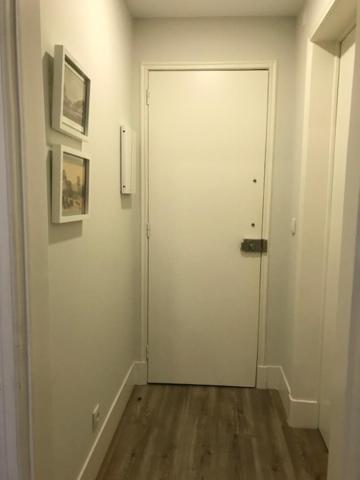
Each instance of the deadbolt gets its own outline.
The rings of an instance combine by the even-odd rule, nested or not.
[[[241,250],[245,252],[256,253],[266,253],[267,251],[268,244],[267,240],[263,239],[244,239],[241,244]]]

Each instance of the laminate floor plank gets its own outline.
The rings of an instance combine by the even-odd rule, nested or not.
[[[288,426],[278,392],[244,388],[162,385],[137,386],[130,399],[98,476],[98,480],[326,480],[327,452],[319,432],[315,430],[292,429]]]

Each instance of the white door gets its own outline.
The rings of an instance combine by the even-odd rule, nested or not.
[[[151,231],[149,243],[149,382],[245,386],[255,386],[257,358],[260,270],[261,253],[243,253],[239,248],[243,238],[262,238],[262,225],[268,98],[268,70],[220,71],[193,71],[154,71],[149,74],[150,103],[149,108],[149,219]]]
[[[320,398],[320,416],[319,420],[320,430],[327,445],[329,445],[332,384],[334,367],[333,363],[334,355],[336,323],[337,319],[341,245],[342,240],[341,236],[343,219],[344,195],[347,151],[349,132],[351,101],[355,52],[355,29],[346,38],[342,43],[341,50],[336,129],[334,165],[330,219],[329,244],[327,267],[327,277],[324,318],[321,387]]]

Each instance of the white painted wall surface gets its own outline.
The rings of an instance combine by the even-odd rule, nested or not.
[[[287,356],[288,343],[283,340],[291,335],[288,331],[289,307],[287,303],[291,237],[290,230],[290,200],[292,193],[293,164],[292,160],[293,148],[293,121],[295,114],[295,20],[290,18],[277,19],[233,18],[221,19],[178,19],[136,20],[135,25],[135,60],[134,64],[135,114],[139,116],[140,68],[141,62],[224,62],[274,60],[278,61],[278,78],[276,112],[276,123],[271,230],[270,263],[266,363],[280,365]]]
[[[81,148],[80,143],[50,129],[49,120],[52,57],[55,44],[63,44],[85,69],[91,79],[91,96],[89,142],[83,145],[83,149],[92,156],[91,215],[87,221],[60,225],[48,224],[49,248],[50,331],[51,389],[52,405],[51,428],[52,453],[51,474],[38,480],[76,479],[95,439],[92,429],[92,411],[99,402],[102,423],[136,355],[139,311],[139,209],[138,196],[120,197],[120,124],[131,124],[132,22],[124,2],[117,0],[71,1],[41,0],[41,22],[43,66],[45,97],[42,102],[46,117],[47,144],[63,143],[77,149]],[[41,190],[43,202],[50,206],[50,188],[48,180],[48,191]],[[50,178],[50,155],[42,160],[47,166],[47,173]]]
[[[360,174],[359,154],[360,150],[359,126],[360,122],[360,48],[360,29],[356,28],[356,39],[352,105],[351,108],[350,127],[345,184],[344,211],[343,217],[341,261],[340,265],[339,294],[339,302],[336,337],[336,362],[333,374],[334,380],[333,407],[331,429],[329,467],[329,480],[337,480],[342,477],[351,480],[356,480],[360,477],[359,447],[360,419],[359,405],[360,395],[359,373],[360,347],[359,316],[359,288],[360,266],[359,257],[360,223],[359,210]],[[356,0],[357,10],[357,25],[360,25],[360,1]]]
[[[47,222],[48,208],[46,198],[46,162],[44,104],[41,55],[40,16],[40,0],[19,0],[18,5],[19,47],[21,67],[21,97],[23,126],[22,133],[23,138],[24,212],[26,222],[28,309],[30,320],[31,386],[32,429],[34,473],[36,479],[49,479],[52,474],[52,422],[50,332],[48,277],[48,229]]]
[[[332,160],[330,131],[335,120],[335,103],[333,99],[337,86],[337,75],[333,74],[334,60],[332,53],[312,45],[307,58],[314,66],[308,70],[305,80],[307,88],[303,106],[304,120],[304,128],[296,158],[301,163],[296,179],[298,183],[298,231],[296,249],[294,256],[294,299],[292,343],[292,358],[290,359],[292,392],[295,397],[318,401],[318,397],[323,309],[325,282],[328,223],[328,211],[331,194]]]
[[[329,8],[334,2],[334,0],[306,0],[303,8],[301,13],[298,18],[298,23],[304,30],[304,34],[306,31],[308,35],[310,33],[312,34]]]
[[[321,370],[319,428],[325,440],[329,446],[333,379],[334,368],[336,363],[335,356],[336,329],[337,325],[340,263],[342,236],[345,179],[346,175],[348,142],[349,142],[350,114],[351,107],[355,49],[355,30],[353,30],[342,43],[339,70],[338,98],[336,116],[336,134],[334,154],[333,177],[331,192],[331,205],[329,215],[329,234],[326,273],[326,289],[324,301],[323,336]]]
[[[38,480],[62,480],[76,477],[93,441],[90,418],[93,406],[99,401],[106,412],[131,362],[135,357],[140,329],[137,324],[138,251],[138,200],[120,200],[118,179],[119,127],[122,122],[131,123],[131,21],[123,4],[114,0],[93,1],[90,8],[84,0],[78,2],[42,0],[42,33],[43,63],[46,95],[44,100],[40,77],[39,48],[38,1],[20,0],[22,29],[21,36],[24,103],[27,172],[26,176],[30,280],[30,310],[32,314],[33,410],[36,472]],[[295,283],[289,286],[288,277],[295,278],[296,241],[290,239],[289,220],[297,214],[299,194],[306,170],[300,169],[303,158],[303,130],[311,53],[309,35],[331,2],[327,0],[309,1],[298,23],[297,44],[295,49],[295,24],[293,19],[242,19],[140,20],[135,23],[136,43],[133,75],[135,100],[133,110],[137,119],[139,111],[139,67],[141,62],[182,61],[202,61],[277,60],[279,65],[273,201],[272,237],[273,243],[270,268],[267,363],[282,365],[297,395],[316,396],[313,380],[314,359],[318,355],[319,325],[310,320],[300,331],[293,327],[302,323],[293,316],[293,301],[285,302],[289,290],[295,292]],[[48,194],[45,183],[49,160],[44,158],[45,145],[37,143],[44,130],[43,117],[45,105],[47,127],[49,123],[49,103],[48,70],[54,43],[63,43],[89,72],[93,81],[90,141],[84,148],[93,155],[93,201],[92,219],[82,225],[46,226]],[[79,143],[48,130],[48,143],[63,141],[79,149]],[[71,280],[76,272],[81,280],[76,287],[76,296]],[[48,311],[48,286],[51,294],[51,317]],[[294,346],[300,355],[293,361]],[[294,90],[296,60],[297,91]],[[309,349],[309,339],[318,347]],[[291,159],[295,151],[295,170]],[[48,280],[48,255],[51,275]],[[295,97],[298,108],[294,116]],[[50,240],[49,250],[43,247]],[[292,136],[293,126],[297,135]]]
[[[220,17],[265,16],[294,16],[298,14],[302,5],[302,0],[243,0],[240,2],[237,0],[222,0],[222,3],[215,0],[199,0],[193,1],[185,0],[172,0],[171,2],[162,0],[127,0],[130,11],[134,17],[143,18],[158,18],[162,17],[173,18],[178,17],[182,18],[187,17]]]
[[[331,122],[331,105],[319,102],[318,91],[326,89],[330,95],[336,79],[330,77],[325,85],[320,83],[320,78],[312,68],[312,64],[315,54],[317,64],[330,70],[329,66],[333,61],[332,55],[324,50],[314,47],[310,39],[316,27],[332,2],[328,0],[316,0],[307,2],[297,21],[296,72],[297,89],[296,94],[297,102],[295,124],[294,155],[294,172],[292,214],[298,218],[298,233],[292,246],[292,263],[290,272],[290,300],[291,310],[288,341],[289,353],[285,367],[294,397],[318,401],[320,369],[322,311],[325,274],[325,255],[327,232],[326,210],[328,198],[330,169],[328,151],[318,150],[316,144],[323,130],[317,130],[315,120]],[[309,123],[309,118],[313,118],[313,124]]]

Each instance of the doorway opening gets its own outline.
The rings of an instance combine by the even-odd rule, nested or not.
[[[258,365],[264,364],[266,295],[268,252],[244,251],[243,240],[249,238],[254,240],[269,239],[276,63],[248,65],[144,65],[143,70],[143,183],[146,187],[143,193],[143,221],[147,228],[143,243],[143,339],[149,363],[148,382],[246,386],[256,386]],[[206,291],[218,292],[207,301]]]

